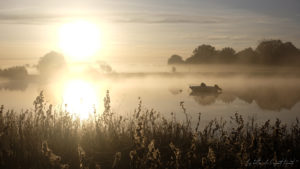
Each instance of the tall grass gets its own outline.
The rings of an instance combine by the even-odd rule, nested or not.
[[[183,103],[181,103],[182,110],[186,117],[184,122],[177,121],[174,113],[169,121],[159,113],[153,110],[143,110],[141,100],[136,110],[131,117],[124,117],[111,112],[109,92],[104,98],[104,112],[94,112],[88,120],[82,121],[77,117],[66,111],[54,109],[52,105],[47,105],[42,92],[34,102],[34,109],[21,112],[8,111],[1,105],[0,112],[0,168],[10,169],[25,168],[61,169],[66,168],[82,169],[125,168],[136,169],[147,168],[151,169],[160,168],[176,169],[189,168],[277,168],[281,167],[290,168],[298,168],[300,156],[300,126],[298,118],[289,127],[278,119],[274,122],[268,121],[261,125],[256,124],[253,119],[245,122],[241,115],[236,114],[228,122],[221,119],[210,121],[203,129],[199,129],[201,114],[196,125],[192,125]],[[293,165],[286,165],[283,160],[293,160]]]

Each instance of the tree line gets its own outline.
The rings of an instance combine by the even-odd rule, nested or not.
[[[209,64],[213,63],[224,64],[252,64],[275,65],[300,65],[300,50],[296,47],[290,42],[283,42],[280,40],[265,40],[260,42],[256,48],[254,49],[250,47],[243,50],[237,52],[231,47],[226,47],[220,50],[218,50],[214,47],[210,45],[203,44],[194,49],[191,56],[184,60],[181,56],[175,54],[171,56],[168,60],[168,64]]]
[[[17,80],[15,79],[23,79],[27,77],[28,76],[28,72],[26,68],[24,67],[26,66],[17,66],[8,68],[2,69],[0,69],[0,77],[5,78]]]

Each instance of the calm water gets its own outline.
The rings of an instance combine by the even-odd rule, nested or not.
[[[202,112],[202,122],[206,122],[213,119],[222,117],[227,119],[237,112],[247,117],[254,116],[257,121],[261,121],[278,118],[287,123],[294,122],[296,117],[300,117],[300,80],[297,76],[257,75],[223,74],[193,73],[193,74],[188,73],[180,74],[161,73],[139,74],[124,73],[112,75],[84,77],[72,77],[67,80],[64,78],[41,83],[32,81],[26,82],[0,80],[0,104],[4,104],[7,109],[23,110],[21,109],[33,108],[32,104],[35,98],[42,89],[45,94],[46,100],[50,103],[63,107],[64,104],[68,104],[69,109],[78,110],[86,112],[91,110],[93,104],[100,113],[103,109],[103,99],[108,89],[110,92],[112,110],[119,114],[126,115],[130,114],[137,108],[140,97],[144,109],[153,109],[169,116],[172,111],[176,114],[177,119],[183,119],[184,116],[180,107],[180,102],[183,102],[192,119],[196,121],[198,112]],[[217,84],[223,89],[223,93],[216,95],[190,95],[191,91],[188,85],[198,85],[202,82],[211,85]]]

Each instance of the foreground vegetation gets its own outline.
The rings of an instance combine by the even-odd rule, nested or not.
[[[199,126],[201,117],[199,113],[198,124],[192,125],[185,108],[181,103],[182,110],[186,117],[184,122],[177,121],[175,115],[171,113],[172,117],[169,121],[158,113],[152,110],[143,110],[141,101],[131,117],[124,117],[114,114],[110,108],[110,100],[108,92],[104,102],[105,111],[100,113],[95,111],[88,120],[83,121],[66,111],[53,109],[52,105],[46,105],[42,91],[34,102],[34,109],[18,113],[10,110],[6,110],[1,105],[0,112],[0,168],[54,168],[90,169],[107,168],[129,168],[133,169],[148,168],[172,168],[176,169],[183,168],[298,168],[300,156],[300,126],[298,118],[289,126],[281,123],[279,119],[272,123],[268,120],[264,124],[258,125],[252,120],[245,122],[242,116],[235,114],[227,124],[224,120],[213,120],[200,130]]]

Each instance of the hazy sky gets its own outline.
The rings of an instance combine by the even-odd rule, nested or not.
[[[42,0],[0,0],[0,58],[37,58],[52,50],[58,50],[58,32],[60,25],[72,19],[81,18],[90,20],[101,25],[103,37],[103,47],[98,56],[100,60],[127,61],[144,61],[151,62],[164,61],[171,55],[176,53],[185,57],[189,57],[195,47],[204,43],[214,45],[219,49],[230,45],[238,50],[251,46],[255,47],[261,39],[280,39],[293,42],[299,49],[300,45],[300,0],[162,0],[131,0],[64,0]]]

